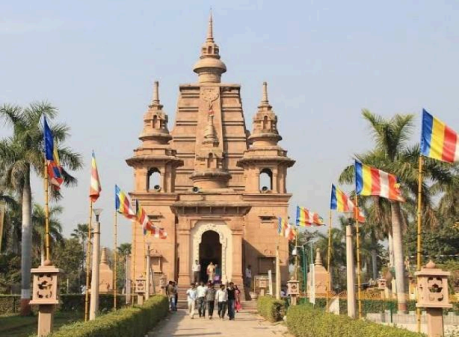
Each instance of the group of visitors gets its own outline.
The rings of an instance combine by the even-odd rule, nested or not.
[[[229,320],[235,320],[235,312],[239,312],[241,306],[240,297],[241,293],[237,286],[232,282],[229,283],[227,287],[223,284],[219,285],[219,290],[215,289],[215,284],[210,281],[206,285],[204,282],[200,282],[198,287],[196,283],[192,283],[190,288],[187,291],[188,312],[191,319],[193,319],[195,314],[195,307],[198,306],[198,313],[200,318],[206,318],[206,308],[208,313],[207,318],[212,319],[216,303],[217,305],[218,317],[223,321],[228,310],[228,314]]]
[[[219,264],[215,264],[211,261],[207,266],[206,271],[208,281],[212,282],[213,283],[221,283],[221,268],[217,265]],[[193,276],[193,282],[197,284],[201,279],[201,265],[200,265],[198,260],[195,260],[195,264],[192,266]]]

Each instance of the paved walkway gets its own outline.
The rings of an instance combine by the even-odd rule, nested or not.
[[[286,328],[282,323],[272,324],[264,320],[256,314],[245,311],[236,314],[236,320],[230,321],[226,318],[222,321],[216,315],[212,320],[201,318],[196,314],[193,320],[186,315],[186,309],[179,309],[178,311],[168,316],[165,321],[161,322],[153,331],[149,333],[148,337],[163,337],[178,336],[182,337],[189,336],[194,337],[203,336],[207,337],[216,336],[229,336],[268,337],[272,336],[285,337],[289,336]]]

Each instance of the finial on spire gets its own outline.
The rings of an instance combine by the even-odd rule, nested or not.
[[[267,86],[267,81],[263,82],[262,97],[262,105],[269,105],[268,95]]]
[[[154,82],[153,96],[152,105],[159,105],[160,102],[159,97],[159,82],[157,81]]]
[[[208,26],[207,38],[206,40],[210,42],[214,42],[213,33],[213,22],[212,13],[212,9],[211,7],[210,12]]]
[[[320,250],[318,247],[316,250],[316,254],[315,265],[322,265],[322,260]]]

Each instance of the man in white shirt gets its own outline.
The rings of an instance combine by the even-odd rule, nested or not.
[[[195,263],[192,268],[193,273],[194,283],[197,284],[200,282],[200,278],[201,266],[198,261],[199,260],[195,260]]]
[[[221,320],[222,319],[223,321],[226,311],[226,306],[228,298],[227,292],[225,288],[225,285],[221,284],[220,288],[216,293],[216,298],[218,306],[218,314]]]
[[[188,309],[188,313],[191,319],[195,318],[194,317],[195,307],[195,303],[197,296],[197,292],[196,287],[194,283],[192,283],[191,286],[192,287],[188,289],[186,293],[187,295]]]
[[[197,301],[199,317],[201,317],[205,318],[206,304],[206,300],[205,300],[207,293],[207,288],[202,281],[200,284],[197,288]]]
[[[248,265],[245,271],[245,277],[246,285],[250,290],[251,284],[252,274],[251,265]]]

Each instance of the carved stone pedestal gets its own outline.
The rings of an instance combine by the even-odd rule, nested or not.
[[[287,292],[291,299],[291,305],[297,305],[297,297],[298,297],[300,292],[299,289],[299,281],[292,278],[292,279],[287,282],[288,286],[288,290]]]
[[[31,270],[33,277],[33,289],[31,305],[39,305],[38,332],[38,336],[41,337],[47,336],[53,331],[53,316],[55,307],[59,302],[59,288],[58,275],[63,271],[53,266],[52,266],[50,261],[45,261],[45,265]]]
[[[146,288],[146,280],[143,276],[141,277],[136,279],[136,284],[135,291],[137,295],[137,304],[139,305],[143,305]]]

